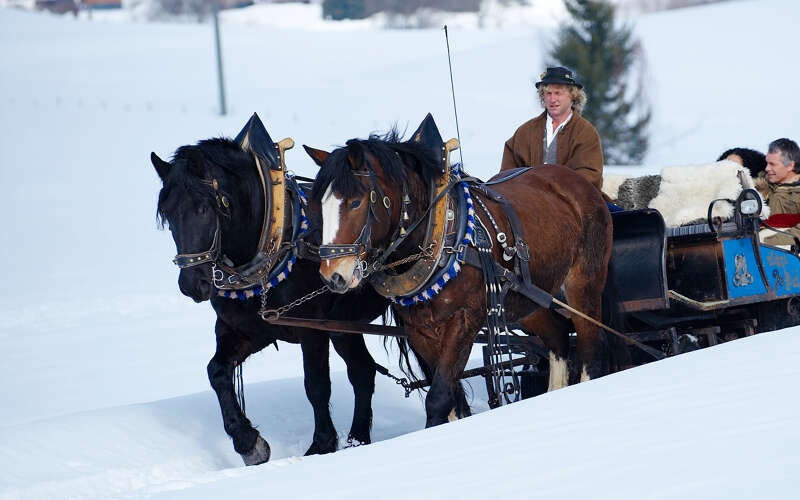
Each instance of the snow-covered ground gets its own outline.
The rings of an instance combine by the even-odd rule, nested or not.
[[[798,463],[796,379],[800,339],[793,329],[758,336],[660,362],[423,432],[423,406],[386,379],[379,380],[375,400],[374,445],[320,457],[298,458],[310,441],[313,420],[303,392],[299,349],[286,345],[254,355],[245,365],[249,415],[273,447],[273,462],[245,470],[222,428],[216,401],[208,386],[204,368],[214,349],[212,311],[178,294],[171,237],[155,228],[155,201],[160,184],[147,158],[151,150],[166,158],[177,146],[213,136],[235,134],[254,110],[259,113],[273,136],[325,148],[393,125],[413,127],[430,110],[447,138],[456,135],[442,30],[317,29],[298,21],[288,28],[223,19],[222,31],[229,116],[219,117],[211,26],[94,21],[0,9],[0,177],[3,232],[0,259],[5,286],[0,300],[0,498],[64,498],[172,496],[187,498],[286,496],[311,497],[484,497],[498,493],[603,498],[795,498],[793,475]],[[732,145],[762,149],[776,137],[798,138],[798,78],[793,35],[800,5],[791,0],[742,1],[643,16],[635,24],[648,58],[649,91],[655,115],[646,167],[707,162]],[[542,45],[554,33],[546,27],[479,30],[455,27],[450,34],[464,158],[468,171],[485,178],[497,170],[503,141],[538,109],[530,83],[545,67]],[[339,431],[346,431],[353,400],[341,361],[333,355],[333,416]],[[313,175],[315,167],[300,150],[293,150],[286,161],[298,174]],[[394,365],[396,356],[372,338],[369,347],[379,362]],[[485,411],[481,381],[473,381],[475,409]]]

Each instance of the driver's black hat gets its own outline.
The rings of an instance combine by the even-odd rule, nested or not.
[[[540,81],[535,83],[535,87],[538,89],[541,84],[551,84],[574,85],[581,89],[583,86],[576,79],[572,71],[563,67],[552,67],[540,75]]]

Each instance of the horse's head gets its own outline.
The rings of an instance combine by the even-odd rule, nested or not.
[[[164,161],[155,154],[151,153],[151,161],[163,184],[158,201],[158,214],[160,222],[169,226],[178,252],[174,262],[180,267],[179,288],[183,294],[198,302],[208,300],[214,291],[212,271],[216,261],[224,256],[234,262],[244,262],[257,245],[258,230],[251,229],[260,226],[261,214],[257,209],[263,202],[252,158],[235,142],[225,139],[210,139],[193,146],[183,146],[177,150],[171,162]]]
[[[322,244],[320,248],[320,274],[333,291],[341,293],[358,287],[366,276],[380,265],[381,255],[404,230],[402,226],[415,215],[423,211],[428,200],[424,195],[429,177],[440,171],[436,151],[416,142],[400,142],[395,131],[384,137],[371,136],[368,140],[351,139],[344,147],[329,153],[304,146],[307,152],[321,168],[315,182],[312,199],[320,201],[322,206]]]

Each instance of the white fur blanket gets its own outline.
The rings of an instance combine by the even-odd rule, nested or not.
[[[754,188],[753,181],[747,169],[734,162],[723,160],[723,161],[702,165],[665,167],[661,172],[657,195],[645,205],[659,211],[668,227],[678,226],[707,217],[708,206],[713,200],[723,198],[735,200],[744,188]],[[620,187],[628,191],[637,189],[636,179],[646,178],[631,178],[623,175],[604,173],[603,191],[612,199],[620,200]],[[728,203],[717,203],[714,208],[713,215],[728,219],[733,215],[733,206]],[[642,183],[642,187],[658,185],[656,176],[647,176],[647,183]],[[645,202],[650,198],[646,195],[641,195],[633,205]],[[762,216],[769,216],[769,208],[764,204]]]

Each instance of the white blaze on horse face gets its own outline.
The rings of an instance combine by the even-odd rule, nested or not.
[[[548,392],[568,386],[568,373],[567,360],[556,356],[551,350],[549,356],[549,368],[550,372],[549,381]]]
[[[341,209],[345,200],[336,196],[330,184],[322,198],[322,244],[327,245],[336,244],[336,238],[338,234],[341,214]],[[360,278],[359,273],[355,272],[356,261],[355,257],[348,256],[334,259],[323,259],[320,266],[320,274],[329,281],[336,272],[346,279],[350,278],[348,288],[354,288],[359,285]],[[340,242],[338,243],[348,244],[348,242]]]
[[[344,200],[340,199],[335,195],[331,183],[328,187],[322,199],[322,214],[323,226],[322,245],[328,245],[333,243],[338,232],[339,228],[340,208]]]

